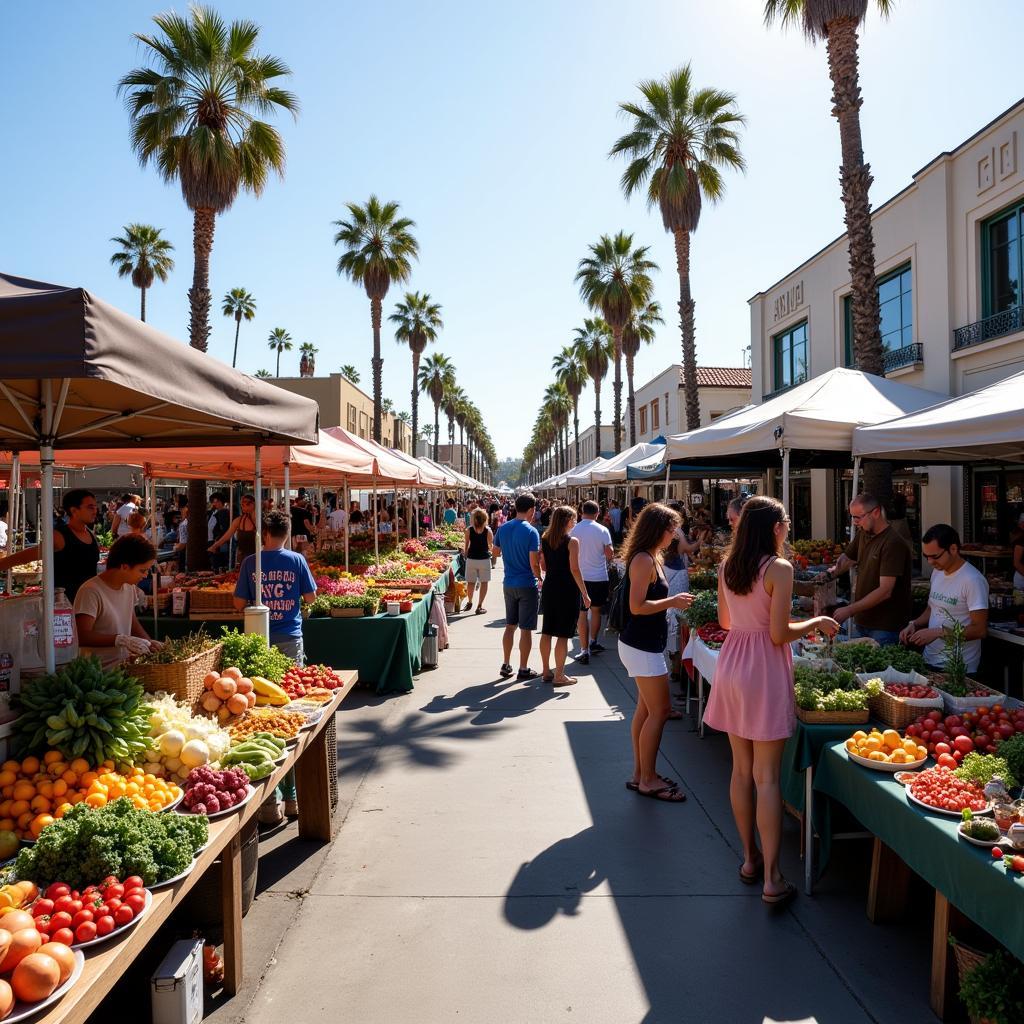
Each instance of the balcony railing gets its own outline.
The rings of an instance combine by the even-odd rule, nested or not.
[[[897,349],[891,349],[884,352],[883,357],[883,364],[885,373],[889,373],[895,370],[923,363],[923,343],[913,343]]]
[[[954,351],[976,345],[997,337],[1024,330],[1024,305],[1018,305],[961,328],[954,330],[953,343]]]

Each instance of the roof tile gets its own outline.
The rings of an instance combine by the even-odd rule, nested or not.
[[[720,367],[698,366],[696,371],[698,387],[752,388],[752,372],[749,368],[733,367]],[[683,383],[682,369],[680,369],[680,387]]]

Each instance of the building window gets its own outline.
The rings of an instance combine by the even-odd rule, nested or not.
[[[664,403],[665,423],[666,429],[670,422],[670,415],[669,394],[667,391],[664,396]]]
[[[347,428],[349,432],[354,434],[358,431],[357,412],[356,407],[352,404],[347,404]]]
[[[804,321],[786,331],[773,337],[774,390],[780,390],[803,382],[808,379],[808,339],[807,322]]]
[[[639,432],[641,435],[647,432],[647,406],[642,406],[639,411]]]
[[[982,264],[984,307],[983,313],[986,318],[1017,306],[1021,304],[1022,260],[1021,241],[1024,213],[1024,204],[1008,210],[982,225]]]
[[[368,435],[368,425],[369,421],[366,412],[359,412],[359,434],[362,438],[366,439]]]
[[[877,283],[881,320],[880,326],[883,351],[894,351],[913,344],[912,284],[911,267],[909,263],[879,278]],[[848,367],[854,366],[852,302],[852,296],[844,296],[844,365]]]
[[[660,427],[659,410],[659,399],[653,399],[651,403],[651,426],[653,431],[657,431]]]

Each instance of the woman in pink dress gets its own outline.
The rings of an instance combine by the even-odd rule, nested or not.
[[[791,523],[782,504],[773,498],[756,496],[746,501],[735,529],[731,548],[718,573],[718,607],[720,624],[729,631],[718,660],[705,718],[707,725],[728,733],[734,759],[729,794],[745,857],[739,871],[742,882],[755,885],[763,874],[763,900],[771,905],[787,902],[797,893],[783,877],[778,864],[783,814],[780,781],[781,758],[786,741],[796,727],[790,643],[815,629],[833,637],[840,626],[825,615],[800,622],[789,621],[793,590],[793,566],[781,556]],[[755,839],[755,825],[761,841],[760,852]]]

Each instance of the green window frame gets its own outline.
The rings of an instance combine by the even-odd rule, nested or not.
[[[883,351],[893,351],[911,345],[913,341],[913,289],[911,263],[908,262],[878,278],[876,284],[878,292],[881,318],[881,332]],[[843,299],[844,341],[844,366],[852,368],[855,364],[853,342],[852,295],[847,294]]]
[[[806,319],[772,337],[774,377],[774,390],[776,391],[802,383],[809,378],[809,347],[808,323]]]
[[[1022,247],[1024,240],[1024,202],[1011,207],[982,222],[981,238],[982,317],[986,318],[1022,304],[1022,288],[1024,284],[1024,254]]]

